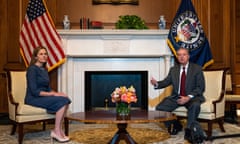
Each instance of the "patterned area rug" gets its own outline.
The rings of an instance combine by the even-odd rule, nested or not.
[[[98,124],[92,124],[74,123],[70,123],[70,136],[72,140],[65,144],[106,144],[111,138],[114,134],[116,129],[116,125]],[[184,131],[180,132],[177,136],[170,136],[165,132],[165,128],[160,124],[154,123],[150,123],[148,124],[132,124],[128,126],[128,130],[131,136],[140,144],[189,144],[183,139]],[[38,125],[28,125],[24,128],[26,133],[24,137],[23,144],[43,144],[47,143],[47,144],[51,143],[50,132],[54,125],[48,125],[46,131],[41,131],[41,124]],[[0,144],[17,144],[17,134],[12,136],[8,134],[10,134],[11,126],[9,125],[0,125]],[[227,133],[222,133],[217,126],[214,126],[213,135],[216,136],[229,134],[240,133],[240,127],[238,126],[226,123],[224,126]],[[236,138],[218,139],[211,142],[205,142],[205,144],[223,144],[232,143],[236,144],[240,142],[240,138]],[[122,140],[121,144],[126,144]],[[56,141],[54,144],[58,144]]]
[[[112,138],[117,131],[116,125],[106,125],[105,124],[106,128],[97,128],[96,125],[94,125],[92,126],[96,128],[90,128],[81,130],[77,130],[71,133],[70,132],[71,139],[75,141],[84,143],[89,144],[97,144],[95,143],[102,144],[107,144]],[[135,125],[131,124],[127,129],[128,132],[133,139],[139,144],[144,144],[158,142],[163,141],[171,137],[170,136],[165,130],[163,130],[159,129],[159,126],[149,124]],[[120,144],[125,144],[126,142],[122,140],[121,142],[120,140]]]

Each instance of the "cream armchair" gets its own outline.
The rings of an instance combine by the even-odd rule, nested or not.
[[[237,104],[240,104],[240,94],[235,94],[233,91],[233,86],[234,86],[232,82],[231,74],[227,74],[226,77],[226,92],[227,94],[225,95],[226,103],[226,107],[229,106],[230,112],[230,122],[234,123],[238,123],[237,118]]]
[[[18,143],[21,144],[23,140],[24,135],[23,130],[23,125],[28,123],[39,122],[43,122],[43,130],[45,130],[45,122],[48,121],[55,119],[55,115],[49,114],[47,113],[45,109],[39,108],[24,104],[24,100],[26,92],[26,71],[7,71],[8,81],[8,99],[9,117],[11,121],[12,119],[13,125],[11,135],[15,133],[17,125],[18,127]]]
[[[218,122],[220,128],[222,132],[226,132],[223,126],[224,121],[225,105],[225,78],[227,69],[220,69],[222,70],[218,70],[204,71],[205,83],[206,87],[205,88],[204,97],[205,95],[206,101],[201,105],[201,109],[198,120],[201,122],[206,122],[208,123],[208,127],[207,134],[209,138],[212,134],[212,126],[214,122]],[[178,107],[174,112],[177,116],[178,118],[182,118],[187,116],[187,109],[184,107]]]

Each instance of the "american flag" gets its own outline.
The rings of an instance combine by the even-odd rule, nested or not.
[[[23,57],[25,64],[28,66],[31,60],[32,53],[34,49],[35,48],[39,46],[43,46],[47,48],[48,50],[49,57],[47,65],[48,66],[48,70],[50,71],[58,66],[63,63],[64,63],[65,59],[65,55],[63,49],[63,45],[60,37],[56,30],[51,18],[46,7],[44,0],[30,0],[28,4],[26,13],[20,33],[20,52]]]

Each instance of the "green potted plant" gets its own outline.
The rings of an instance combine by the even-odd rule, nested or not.
[[[144,20],[142,20],[139,16],[135,15],[121,15],[120,17],[119,15],[119,20],[117,21],[115,25],[116,27],[116,29],[148,29],[148,28],[145,23]]]

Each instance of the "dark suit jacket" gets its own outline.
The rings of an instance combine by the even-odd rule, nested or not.
[[[204,76],[202,71],[202,67],[198,65],[193,63],[189,63],[187,71],[186,82],[186,94],[189,95],[193,95],[194,97],[194,99],[198,99],[202,102],[206,101],[205,100],[203,93],[205,89],[205,81]],[[179,89],[180,71],[180,65],[176,65],[172,67],[171,68],[167,76],[164,80],[160,81],[158,81],[158,85],[157,85],[156,89],[164,88],[170,85],[174,86],[173,87],[172,95],[170,97],[176,98],[180,95],[178,93]]]

